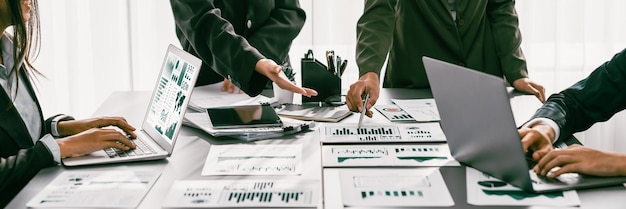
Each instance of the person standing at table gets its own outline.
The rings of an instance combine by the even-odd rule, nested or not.
[[[35,76],[42,76],[31,64],[31,55],[38,42],[39,22],[38,5],[36,0],[0,0],[0,27],[3,32],[0,38],[0,184],[0,207],[4,207],[41,169],[61,164],[61,158],[84,155],[105,148],[112,147],[124,150],[134,149],[135,145],[124,135],[128,134],[133,138],[137,136],[132,132],[136,129],[128,124],[124,118],[118,117],[106,117],[81,120],[75,120],[71,117],[66,115],[56,115],[44,120],[32,81]],[[113,129],[101,128],[109,126],[118,126],[125,134]],[[7,30],[11,25],[13,30]]]
[[[570,137],[573,133],[583,131],[589,128],[597,122],[606,121],[619,112],[626,109],[626,49],[625,49],[597,68],[586,78],[557,94],[551,95],[545,103],[536,111],[531,120],[526,123],[518,130],[521,137],[524,152],[533,151],[532,159],[539,162],[533,169],[536,173],[553,178],[565,173],[578,173],[599,176],[626,176],[626,154],[602,151],[577,145],[571,146],[565,149],[553,150],[553,141]],[[554,167],[560,167],[560,169],[550,172]]]
[[[357,23],[357,37],[356,58],[360,79],[351,85],[346,98],[348,107],[353,111],[360,111],[364,108],[368,109],[374,105],[379,95],[379,80],[381,69],[386,60],[387,65],[383,83],[384,88],[428,88],[429,84],[422,61],[422,56],[427,56],[498,76],[504,76],[511,85],[517,90],[535,95],[540,101],[544,101],[544,88],[528,78],[526,62],[520,46],[521,40],[514,0],[433,0],[425,1],[381,0],[365,0],[364,12]],[[366,93],[370,94],[367,107],[363,107],[362,99]],[[367,114],[371,117],[372,112],[368,110]]]
[[[306,17],[297,0],[257,0],[247,1],[225,0],[170,0],[176,24],[176,32],[183,49],[201,58],[204,62],[196,85],[205,85],[225,81],[222,89],[233,93],[235,85],[250,96],[255,96],[261,93],[270,80],[284,89],[307,96],[314,96],[318,93],[311,89],[299,87],[289,81],[277,63],[289,65],[288,53],[293,40],[299,33],[303,26]]]

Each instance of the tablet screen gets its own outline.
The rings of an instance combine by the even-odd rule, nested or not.
[[[227,128],[245,128],[268,127],[278,127],[282,126],[282,123],[275,111],[270,105],[247,105],[243,106],[219,107],[207,109],[207,113],[214,129]]]

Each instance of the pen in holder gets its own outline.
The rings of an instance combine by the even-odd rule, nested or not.
[[[341,79],[336,70],[331,71],[327,66],[314,58],[311,50],[309,50],[305,57],[301,59],[301,72],[302,86],[316,90],[319,95],[310,97],[302,96],[302,102],[341,102]]]

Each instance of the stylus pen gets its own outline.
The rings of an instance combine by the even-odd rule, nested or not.
[[[357,129],[358,128],[360,128],[362,123],[363,118],[367,110],[366,106],[369,99],[370,94],[368,93],[366,93],[363,103],[363,107],[359,120]]]

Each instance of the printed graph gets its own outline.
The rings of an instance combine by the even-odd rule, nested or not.
[[[396,105],[377,105],[373,107],[377,110],[388,119],[392,122],[411,121],[417,121],[412,116],[400,108]]]
[[[326,145],[322,147],[322,163],[324,167],[335,167],[392,166],[457,166],[460,164],[453,159],[446,144],[419,145],[411,144],[382,144],[380,145]]]
[[[381,207],[404,206],[449,206],[454,204],[441,175],[437,169],[433,168],[421,168],[417,169],[357,169],[343,170],[339,171],[340,181],[341,185],[342,199],[345,206],[374,206]]]
[[[438,123],[419,123],[415,124],[393,124],[389,125],[385,124],[368,124],[360,127],[356,124],[328,124],[322,128],[323,132],[321,141],[325,143],[344,143],[353,142],[357,143],[398,142],[445,142],[446,140],[442,130]]]
[[[316,185],[320,182],[316,180],[261,180],[259,181],[247,180],[187,180],[185,181],[176,181],[172,187],[164,203],[164,207],[175,207],[198,208],[206,207],[211,208],[238,207],[315,207],[318,201],[319,193]]]
[[[468,167],[466,169],[467,201],[471,204],[481,206],[497,206],[501,205],[516,206],[540,205],[543,206],[576,206],[580,205],[580,201],[575,190],[560,192],[562,191],[543,193],[532,193],[526,192],[505,182],[472,168]]]
[[[203,168],[202,175],[296,175],[301,173],[302,161],[302,145],[296,145],[213,145],[208,155]]]

